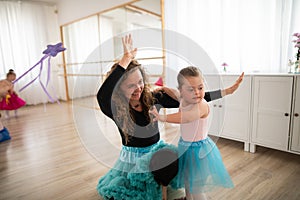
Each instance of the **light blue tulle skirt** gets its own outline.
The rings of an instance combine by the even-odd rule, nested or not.
[[[208,137],[205,139],[200,141],[194,142],[189,142],[185,141],[181,138],[178,143],[179,163],[178,179],[177,186],[180,187],[184,187],[188,188],[190,193],[200,193],[209,191],[216,187],[233,188],[234,186],[232,181],[224,165],[219,151],[215,143]]]
[[[142,148],[138,147],[131,147],[123,146],[121,151],[120,156],[115,165],[108,173],[101,177],[97,186],[97,190],[100,196],[105,199],[109,199],[113,197],[116,200],[157,200],[162,199],[162,195],[161,186],[155,181],[151,172],[149,169],[149,163],[151,158],[154,153],[161,149],[166,148],[172,150],[177,153],[177,149],[175,146],[167,144],[163,141],[159,141],[159,142],[151,146]],[[177,183],[177,177],[172,180],[170,184],[176,187]]]

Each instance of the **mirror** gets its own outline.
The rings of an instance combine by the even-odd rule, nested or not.
[[[64,55],[63,73],[60,73],[66,87],[66,100],[95,95],[98,88],[94,88],[100,85],[104,79],[107,72],[115,61],[121,57],[123,52],[121,38],[125,33],[134,31],[134,41],[144,43],[146,41],[156,43],[155,48],[141,48],[138,52],[137,59],[146,69],[150,77],[150,82],[154,83],[159,77],[164,77],[164,72],[163,65],[164,61],[162,31],[161,0],[140,0],[127,5],[109,10],[61,27],[62,36],[64,45],[67,49]],[[153,29],[160,32],[153,38],[146,36],[144,31],[136,31],[137,30]]]

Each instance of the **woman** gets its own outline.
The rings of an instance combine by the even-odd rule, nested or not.
[[[107,174],[100,178],[97,188],[99,194],[105,199],[113,199],[117,200],[122,199],[147,199],[151,200],[156,199],[162,199],[162,189],[160,184],[165,185],[173,185],[171,180],[175,176],[170,176],[155,178],[149,170],[149,165],[152,155],[159,151],[167,149],[176,153],[176,147],[163,142],[160,138],[157,122],[153,122],[149,114],[149,110],[154,104],[158,111],[161,107],[170,108],[175,108],[179,106],[179,103],[171,93],[171,90],[151,92],[147,82],[147,78],[140,64],[133,60],[138,49],[132,47],[132,40],[130,35],[122,38],[124,54],[120,61],[113,66],[109,75],[98,92],[97,97],[98,102],[103,113],[112,119],[118,127],[123,144],[120,156],[114,167]],[[242,75],[235,85],[223,91],[218,91],[206,93],[205,98],[208,101],[219,98],[236,90],[243,78]],[[169,170],[169,174],[176,174],[177,168]],[[184,193],[180,193],[177,198],[179,199],[184,197]]]

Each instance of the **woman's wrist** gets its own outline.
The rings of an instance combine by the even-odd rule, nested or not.
[[[131,56],[129,56],[125,54],[124,54],[120,61],[119,60],[119,65],[124,68],[126,69],[132,60]]]

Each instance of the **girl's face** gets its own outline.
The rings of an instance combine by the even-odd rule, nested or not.
[[[15,80],[16,79],[16,75],[12,74],[9,74],[7,78],[7,80],[11,82]]]
[[[127,79],[124,80],[120,87],[123,93],[128,100],[138,101],[140,98],[144,88],[144,81],[141,73],[138,69],[128,75]]]
[[[198,77],[194,77],[190,76],[191,77],[186,77],[185,76],[183,85],[180,88],[180,93],[183,100],[184,101],[189,104],[193,104],[198,103],[203,99],[205,94],[204,83],[201,77],[197,76]]]

